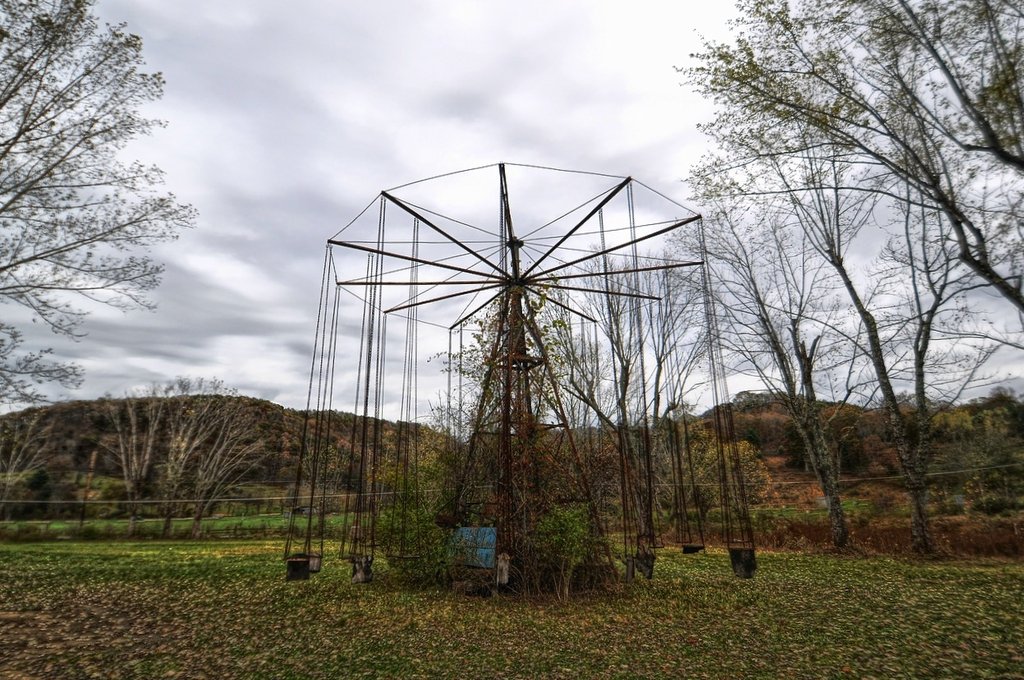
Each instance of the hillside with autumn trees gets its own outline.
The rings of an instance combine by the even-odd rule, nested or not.
[[[135,533],[137,521],[149,525],[146,535],[174,535],[172,527],[190,520],[176,535],[203,536],[203,520],[212,516],[283,516],[296,504],[293,496],[303,438],[315,422],[301,411],[233,393],[215,381],[172,382],[158,391],[132,397],[66,402],[0,416],[0,508],[9,526],[28,521],[129,520],[118,535]],[[995,531],[1001,535],[993,552],[1018,554],[1023,543],[1018,526],[1024,503],[1024,399],[999,387],[985,397],[940,409],[935,421],[929,479],[930,514],[939,521],[936,531],[947,534],[952,520],[955,534]],[[740,392],[730,404],[737,438],[743,441],[760,542],[780,547],[827,546],[827,506],[797,431],[783,406],[764,393]],[[842,502],[852,519],[854,540],[886,549],[901,549],[908,505],[884,411],[847,404],[831,404],[822,412],[840,473]],[[335,451],[343,452],[351,443],[357,419],[350,414],[336,413],[323,437]],[[419,425],[424,443],[424,485],[430,485],[430,468],[442,447],[441,433]],[[347,472],[339,462],[327,483],[336,491],[345,490]],[[711,414],[690,417],[696,432]],[[397,425],[383,422],[381,432],[391,437]]]
[[[168,535],[171,517],[192,517],[196,535],[202,518],[214,513],[261,514],[287,509],[297,475],[303,439],[313,422],[303,412],[258,399],[238,395],[217,381],[182,379],[133,396],[61,403],[3,415],[0,422],[0,520],[116,518],[164,519]],[[338,412],[332,420],[333,431],[318,433],[325,444],[341,451],[349,444],[355,417]],[[344,486],[344,471],[335,471],[339,476],[333,483]],[[381,430],[386,435],[392,426],[384,421]]]
[[[996,388],[988,396],[939,409],[934,421],[930,473],[933,502],[954,504],[989,513],[1020,509],[1024,484],[1024,401],[1010,390]],[[849,483],[895,476],[899,471],[896,451],[889,431],[886,414],[881,410],[846,404],[826,405],[822,413],[842,477]],[[775,458],[775,469],[812,471],[802,443],[784,409],[769,397],[761,393],[741,392],[732,403],[737,435],[756,446],[764,458]]]

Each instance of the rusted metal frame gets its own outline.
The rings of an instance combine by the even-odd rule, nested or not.
[[[507,291],[508,285],[507,285],[500,291],[490,298],[485,302],[477,307],[471,312],[464,315],[449,327],[449,331],[459,326],[485,308]]]
[[[382,196],[407,212],[412,216],[417,219],[454,244],[490,267],[497,272],[502,272],[501,268],[496,265],[446,232],[410,206],[394,196],[383,190]]]
[[[562,264],[542,272],[535,278],[547,276],[554,272],[580,263],[639,243],[669,232],[685,225],[701,219],[701,215],[697,215],[675,222],[669,226],[646,235],[609,248],[589,254],[583,257]]]
[[[702,265],[704,261],[685,261],[687,262],[672,263],[660,265],[654,265],[647,267],[632,268],[620,270],[615,270],[611,272],[599,271],[559,276],[554,276],[546,278],[535,277],[531,277],[529,281],[532,284],[541,283],[551,280],[557,281],[561,280],[592,277],[597,276],[604,276],[609,273],[620,274],[640,273],[650,271],[657,271]]]
[[[517,372],[514,367],[515,361],[525,356],[526,352],[524,303],[525,289],[521,284],[520,249],[523,243],[515,237],[509,201],[505,167],[502,162],[499,166],[500,199],[511,272],[511,285],[506,287],[502,308],[502,321],[506,331],[505,336],[496,338],[497,342],[504,340],[499,448],[498,521],[500,527],[496,548],[506,553],[513,553],[521,538],[515,518],[521,514],[521,509],[517,507],[516,491],[520,481],[517,471],[526,471],[531,464],[536,469],[536,461],[526,461],[522,456],[532,454],[532,446],[518,440],[524,433],[524,426],[529,430],[533,417],[532,406],[529,399],[529,371]]]
[[[545,297],[546,302],[549,302],[571,313],[581,317],[594,323],[598,323],[594,318],[555,299],[550,297]],[[530,288],[525,288],[528,292],[539,297],[543,297],[538,292]]]
[[[457,515],[461,512],[462,497],[476,462],[476,447],[487,405],[491,384],[494,378],[494,369],[502,340],[502,336],[506,331],[508,311],[504,309],[498,320],[495,338],[487,362],[487,367],[481,385],[481,394],[468,445],[466,464],[462,470],[461,479],[457,479],[455,493],[453,509]],[[507,307],[507,297],[503,306]]]
[[[561,237],[553,235],[533,239],[534,235],[567,217],[572,214],[582,209],[587,205],[596,200],[600,199],[608,193],[611,189],[603,189],[590,198],[582,202],[575,207],[548,221],[538,226],[531,231],[524,235],[524,239],[532,239],[537,242],[554,240]],[[597,233],[595,232],[583,232],[582,235]],[[624,180],[624,177],[614,177],[614,179]],[[576,235],[581,235],[578,231]],[[538,252],[542,249],[538,247]]]
[[[607,294],[636,299],[659,300],[662,298],[646,294],[639,293],[616,291],[606,291],[587,288],[574,286],[566,286],[559,284],[551,283],[547,283],[543,286],[555,289],[564,290],[586,292],[594,293],[602,295]]]
[[[513,359],[523,332],[522,323],[522,289],[510,288],[502,306],[502,313],[506,334],[496,337],[496,344],[504,342],[503,351],[504,359],[501,364],[501,385],[498,460],[499,478],[496,487],[498,494],[498,517],[499,533],[496,549],[511,553],[517,532],[513,518],[515,514],[515,493],[516,485],[515,472],[518,467],[513,460],[513,407],[516,412],[516,424],[521,429],[523,419],[522,386],[513,368]],[[518,387],[517,394],[513,395],[513,382]]]
[[[501,282],[480,287],[475,289],[448,294],[414,302],[409,302],[384,310],[385,313],[390,313],[416,307],[423,305],[472,294],[485,290],[501,287],[505,284]]]
[[[512,279],[518,281],[520,277],[520,267],[519,248],[523,244],[516,237],[514,232],[509,200],[507,180],[504,163],[499,163],[499,170],[500,194],[501,207],[505,224],[505,235],[507,244],[511,254]]]
[[[347,281],[337,281],[335,285],[344,286],[408,286],[410,281],[384,281],[376,282],[364,280],[349,280]],[[493,279],[487,280],[463,280],[454,279],[445,281],[419,281],[417,285],[426,286],[463,285],[483,285],[492,284]]]
[[[362,245],[350,242],[340,241],[331,239],[327,241],[329,244],[379,255],[390,257],[458,272],[478,276],[482,276],[494,280],[501,280],[501,276],[497,275],[433,261]]]
[[[529,276],[537,267],[563,244],[567,240],[616,196],[621,191],[632,181],[632,177],[628,177],[615,187],[581,220],[571,229],[567,232],[539,258],[530,266],[524,274],[524,276]]]
[[[579,471],[579,482],[587,501],[588,512],[591,522],[601,536],[607,536],[607,532],[596,507],[594,498],[582,459],[566,415],[558,381],[551,366],[550,360],[532,309],[528,308],[528,315],[525,320],[527,329],[532,336],[542,360],[542,364],[550,382],[552,393],[552,404],[560,421],[564,424],[569,448],[573,458],[573,462]],[[614,560],[611,553],[610,544],[606,541],[602,541],[609,567],[614,567]]]

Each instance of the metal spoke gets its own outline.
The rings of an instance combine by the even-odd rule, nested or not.
[[[369,247],[350,242],[340,241],[331,239],[327,241],[329,244],[347,248],[395,258],[417,263],[441,268],[477,276],[483,276],[493,280],[501,280],[501,276],[457,266],[444,264],[416,257],[395,253],[378,248]]]
[[[601,250],[541,272],[538,276],[546,276],[554,272],[580,263],[633,245],[650,239],[669,232],[677,228],[701,219],[701,215],[697,215],[676,222],[664,228],[647,235],[633,239],[622,244]]]
[[[468,295],[472,295],[484,290],[487,290],[502,286],[502,283],[488,285],[471,290],[458,292],[414,302],[407,303],[384,310],[385,313],[391,313],[431,303]]]
[[[547,252],[534,262],[524,275],[527,276],[555,251],[579,229],[606,205],[633,180],[628,177],[611,190],[605,198],[600,202],[581,220],[560,239],[554,245],[549,248]]]
[[[487,265],[499,273],[502,269],[478,253],[450,235],[427,218],[399,199],[386,192],[382,192],[382,196],[407,212],[415,218],[419,220],[458,247]]]

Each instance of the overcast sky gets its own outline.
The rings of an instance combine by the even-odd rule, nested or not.
[[[181,375],[218,377],[245,393],[295,407],[304,406],[324,243],[383,189],[435,174],[502,161],[634,176],[679,201],[687,199],[682,179],[705,145],[696,125],[710,116],[710,108],[681,85],[677,70],[700,45],[699,35],[725,37],[728,3],[648,1],[489,2],[453,0],[419,2],[306,0],[97,0],[102,20],[121,23],[142,37],[148,68],[166,75],[164,98],[146,111],[168,125],[129,149],[131,156],[159,165],[166,172],[167,188],[199,210],[198,227],[156,252],[167,268],[154,312],[96,309],[83,324],[88,335],[76,344],[55,336],[36,338],[86,368],[82,388],[51,396],[89,399]]]
[[[58,357],[75,360],[85,368],[84,384],[73,392],[50,390],[51,398],[91,399],[183,375],[218,377],[242,392],[293,407],[304,407],[325,242],[384,189],[441,173],[500,162],[533,164],[635,177],[680,202],[688,203],[683,178],[708,145],[696,125],[711,118],[711,106],[684,87],[675,67],[687,65],[702,36],[725,40],[732,9],[728,2],[572,0],[498,3],[468,0],[341,2],[334,0],[97,0],[97,12],[107,23],[127,22],[128,30],[141,36],[149,69],[165,74],[164,99],[145,110],[168,125],[129,148],[130,157],[157,164],[166,172],[167,188],[199,210],[198,227],[155,253],[167,267],[154,312],[94,309],[82,327],[88,335],[78,342],[29,333],[30,345],[53,347]],[[343,352],[338,364],[357,361]]]

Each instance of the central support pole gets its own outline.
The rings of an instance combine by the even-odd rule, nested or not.
[[[535,414],[531,397],[530,370],[537,362],[529,353],[526,328],[525,291],[521,274],[521,250],[524,244],[515,234],[512,222],[504,164],[499,166],[501,189],[501,213],[509,276],[502,294],[501,307],[503,335],[495,340],[501,345],[497,355],[501,368],[500,423],[498,449],[499,483],[497,487],[497,553],[509,555],[515,569],[522,577],[529,578],[529,538],[535,522],[537,501],[535,483],[536,463],[533,450],[535,443]]]

